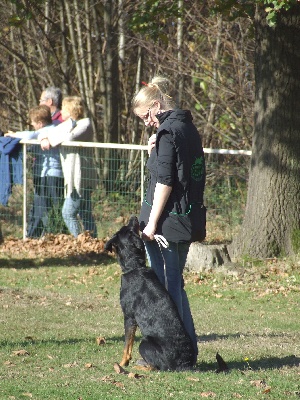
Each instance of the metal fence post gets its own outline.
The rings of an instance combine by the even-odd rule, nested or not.
[[[26,143],[23,143],[23,240],[25,240],[26,236],[26,231],[27,211],[27,205],[26,207],[27,201],[27,154],[27,147]]]

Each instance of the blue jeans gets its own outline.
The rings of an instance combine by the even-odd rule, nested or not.
[[[72,235],[76,237],[82,232],[82,228],[80,222],[77,217],[78,214],[80,216],[84,232],[85,231],[90,231],[92,237],[97,237],[97,230],[95,222],[92,213],[91,195],[92,189],[82,189],[82,197],[80,197],[75,189],[74,189],[70,196],[66,198],[63,205],[62,212],[63,218],[67,227]]]
[[[40,177],[34,176],[34,195],[33,204],[30,211],[27,229],[27,237],[34,238],[40,238],[43,234],[51,232],[48,225],[49,218],[48,217],[51,209],[56,208],[60,211],[61,206],[63,199],[64,180],[62,177],[48,176]],[[51,229],[54,229],[53,225]]]
[[[183,271],[190,245],[189,243],[181,243],[169,242],[169,246],[167,249],[159,246],[157,242],[155,240],[151,241],[145,241],[145,245],[148,258],[151,267],[155,272],[160,282],[165,286],[176,305],[185,327],[191,338],[197,355],[198,354],[197,341],[193,320],[191,313],[188,299],[184,287]]]

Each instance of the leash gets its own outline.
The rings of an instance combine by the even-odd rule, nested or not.
[[[154,235],[154,238],[157,242],[160,249],[161,254],[164,261],[164,271],[165,283],[165,287],[168,291],[168,282],[166,270],[166,265],[165,261],[161,247],[168,248],[169,246],[169,244],[167,240],[161,235]]]
[[[156,240],[158,244],[165,248],[168,248],[169,247],[169,243],[168,242],[164,237],[165,236],[159,235],[154,235],[154,239]]]
[[[166,270],[166,266],[164,258],[161,247],[167,248],[169,247],[169,243],[168,242],[165,238],[164,236],[160,235],[154,235],[154,239],[157,241],[162,257],[164,261],[164,267],[165,285],[165,286],[168,291],[168,284]],[[142,238],[142,233],[141,236]]]

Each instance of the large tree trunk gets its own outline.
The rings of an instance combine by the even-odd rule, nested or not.
[[[256,27],[255,92],[255,122],[251,163],[247,202],[244,221],[239,235],[234,241],[230,252],[235,256],[247,255],[253,257],[265,258],[283,255],[291,255],[299,251],[300,247],[300,96],[300,78],[299,71],[300,49],[300,4],[296,4],[290,11],[278,13],[276,28],[270,28],[266,23],[266,17],[263,7],[257,7],[255,22]]]

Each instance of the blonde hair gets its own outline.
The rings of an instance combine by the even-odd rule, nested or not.
[[[32,121],[35,123],[40,123],[40,122],[45,126],[50,125],[52,122],[51,113],[50,108],[46,105],[39,105],[29,110],[29,114],[28,112],[30,122]]]
[[[81,97],[77,96],[67,96],[69,97],[65,97],[62,101],[62,107],[64,107],[69,113],[71,118],[75,120],[76,120],[80,119],[84,117],[84,106]]]
[[[162,109],[166,110],[173,109],[175,104],[172,98],[168,93],[171,89],[171,85],[169,79],[161,76],[155,76],[150,83],[144,84],[145,86],[138,91],[135,95],[132,101],[132,107],[133,111],[139,108],[144,107],[151,107],[156,100],[162,105]]]

